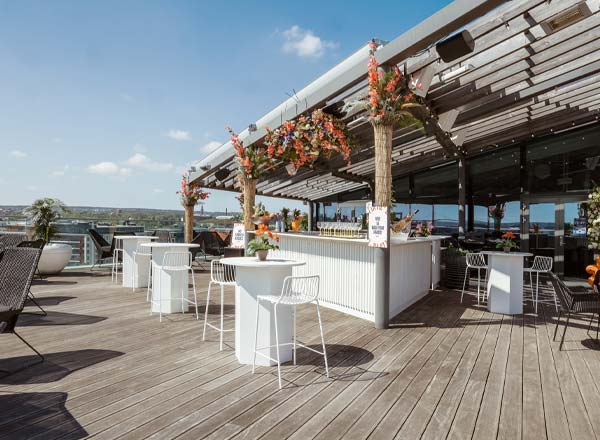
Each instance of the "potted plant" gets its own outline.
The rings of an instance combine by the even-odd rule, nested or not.
[[[510,231],[508,231],[501,236],[502,240],[498,243],[496,247],[499,249],[503,249],[506,253],[510,252],[512,248],[516,249],[517,247],[516,240],[515,242],[516,237],[514,233]]]
[[[255,232],[256,238],[252,240],[248,243],[247,254],[250,256],[257,255],[259,261],[265,261],[269,250],[276,250],[280,247],[275,243],[279,243],[279,236],[268,230],[268,225],[261,223],[258,226]],[[275,241],[274,244],[271,240]]]
[[[294,209],[293,214],[293,219],[294,219],[291,223],[292,231],[296,232],[300,230],[301,222],[301,211],[298,209]]]
[[[69,244],[59,243],[51,243],[57,232],[55,224],[62,214],[69,212],[64,203],[57,199],[49,198],[37,199],[31,206],[24,210],[24,214],[28,217],[32,224],[34,238],[43,239],[45,244],[38,265],[38,272],[41,274],[56,274],[62,271],[66,266],[71,258],[72,248]]]
[[[428,222],[426,226],[425,227],[422,223],[418,223],[415,232],[416,235],[420,237],[426,237],[430,236],[433,232],[434,228],[432,222]]]

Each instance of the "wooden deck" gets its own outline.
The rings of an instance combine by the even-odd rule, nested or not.
[[[191,313],[170,316],[160,324],[158,316],[150,316],[144,289],[133,292],[111,283],[109,274],[71,273],[36,283],[33,290],[50,313],[47,317],[23,316],[17,330],[46,355],[47,362],[0,380],[0,439],[73,439],[87,437],[110,439],[287,438],[301,439],[420,438],[590,439],[600,436],[600,347],[586,334],[587,322],[579,320],[567,334],[566,350],[560,352],[552,337],[555,315],[552,307],[542,307],[539,316],[531,314],[513,317],[490,314],[471,297],[461,306],[457,291],[436,291],[395,320],[392,330],[376,331],[369,323],[325,309],[324,320],[332,379],[326,379],[321,359],[306,351],[299,352],[298,365],[284,366],[285,389],[278,390],[275,368],[260,367],[254,376],[249,367],[239,365],[231,348],[232,334],[227,334],[228,348],[219,353],[216,332],[209,333],[209,341],[202,343],[202,326]],[[0,370],[33,359],[13,335],[1,335]],[[299,331],[305,342],[318,344],[318,329],[313,307],[300,310]],[[205,297],[207,274],[198,274],[201,299]],[[226,312],[233,312],[232,292],[228,290]],[[217,307],[212,307],[208,316],[217,317]]]

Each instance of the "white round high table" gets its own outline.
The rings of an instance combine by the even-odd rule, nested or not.
[[[257,295],[280,295],[285,277],[292,276],[292,267],[304,265],[301,261],[278,259],[269,259],[260,262],[256,257],[237,257],[220,259],[221,264],[231,265],[236,267],[235,312],[235,349],[238,360],[241,364],[252,364],[255,333]],[[258,326],[257,347],[273,346],[276,342],[273,307],[271,303],[262,300]],[[283,305],[277,305],[279,344],[291,343],[293,335],[292,307]],[[281,363],[292,360],[292,346],[280,347]],[[261,356],[256,356],[256,364],[268,366],[275,364]],[[273,359],[277,358],[276,347],[261,351]]]
[[[188,283],[190,274],[186,271],[178,271],[156,270],[152,272],[152,282],[153,298],[161,298],[162,309],[162,313],[181,313],[182,308],[181,293],[182,291],[189,295]],[[142,244],[141,247],[147,247],[152,249],[152,259],[157,265],[162,266],[166,252],[181,253],[189,252],[189,249],[199,247],[199,244],[183,243],[172,243],[152,242]],[[152,312],[159,313],[159,305],[156,303],[152,303]],[[183,307],[188,308],[188,302]]]
[[[483,251],[482,253],[488,256],[488,264],[487,299],[488,308],[489,312],[511,315],[523,314],[523,278],[524,258],[532,256],[534,254],[523,252],[505,252]]]
[[[156,239],[158,237],[146,236],[118,236],[117,238],[121,241],[123,252],[122,281],[122,287],[134,288],[147,287],[148,283],[149,259],[145,258],[138,258],[135,265],[133,255],[137,248],[138,243],[146,243]],[[136,276],[133,276],[134,272]]]

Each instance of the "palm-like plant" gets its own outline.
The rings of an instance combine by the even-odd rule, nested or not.
[[[69,211],[64,203],[58,199],[50,198],[44,198],[42,199],[35,200],[33,204],[24,210],[24,214],[29,218],[32,223],[35,237],[44,240],[46,244],[50,242],[57,231],[56,226],[52,223],[57,221],[61,216],[61,214],[67,214]]]

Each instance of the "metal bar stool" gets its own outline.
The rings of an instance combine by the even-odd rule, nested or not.
[[[225,265],[214,259],[211,263],[211,279],[209,283],[205,311],[205,316],[203,332],[203,341],[205,340],[207,325],[220,333],[220,350],[223,351],[223,333],[234,331],[234,329],[224,329],[224,286],[235,286],[235,266]],[[208,311],[210,300],[211,289],[213,284],[216,284],[220,286],[220,298],[221,302],[220,319],[220,328],[208,322]]]
[[[111,274],[111,280],[114,282],[118,282],[119,262],[119,255],[122,261],[123,255],[123,249],[122,247],[123,243],[121,239],[115,234],[113,237],[114,242],[114,246],[112,259]]]
[[[529,273],[529,278],[532,295],[532,299],[534,303],[535,309],[535,313],[537,314],[538,307],[539,285],[539,279],[540,273],[544,274],[548,274],[552,271],[553,265],[553,258],[544,256],[535,256],[531,267],[523,269],[524,271]],[[537,274],[536,275],[536,282],[535,295],[534,297],[533,282],[533,273]],[[555,307],[557,312],[559,311],[557,299],[555,290],[554,299]]]
[[[463,285],[463,289],[461,295],[461,303],[463,302],[463,298],[466,286],[467,286],[467,281],[470,277],[470,270],[476,269],[478,274],[477,287],[477,298],[478,306],[480,303],[480,296],[481,274],[481,270],[485,270],[485,275],[484,288],[487,283],[488,269],[485,259],[484,255],[481,253],[468,253],[466,256],[466,262],[467,266],[465,271],[465,275]],[[484,293],[484,298],[486,297],[487,293]]]
[[[296,366],[296,351],[297,347],[305,348],[323,356],[327,378],[329,378],[329,371],[321,317],[318,299],[320,277],[316,275],[311,276],[289,276],[284,279],[281,295],[261,295],[257,296],[256,320],[255,328],[254,351],[252,373],[254,373],[257,354],[273,362],[277,362],[279,387],[282,388],[280,355],[279,347],[286,345],[293,345],[293,362]],[[298,342],[296,336],[296,305],[315,303],[316,305],[320,331],[322,347],[322,352],[314,349]],[[257,347],[260,301],[266,301],[273,304],[274,316],[277,360],[259,351],[265,349],[272,348],[272,346]],[[277,308],[279,304],[293,307],[293,339],[291,343],[287,343],[279,344],[278,329]]]
[[[139,259],[143,259],[148,258],[148,274],[147,297],[147,303],[150,298],[151,287],[152,283],[152,268],[151,259],[152,255],[151,248],[142,245],[147,243],[137,242],[136,249],[133,253],[133,259],[132,282],[132,290],[135,291],[135,286],[137,283],[138,277],[138,273],[136,263]]]
[[[161,271],[170,271],[174,272],[181,271],[191,272],[194,301],[190,300],[187,296],[187,279],[184,287],[181,292],[181,303],[182,313],[185,313],[184,304],[186,302],[195,306],[196,316],[197,321],[199,318],[197,298],[195,285],[194,272],[192,266],[192,256],[190,252],[165,252],[161,266],[152,259],[153,271],[158,271],[159,278]],[[159,308],[159,314],[160,320],[162,323],[162,302],[170,300],[161,298],[161,289],[152,288],[151,304],[157,304]],[[153,297],[158,290],[158,298]]]

